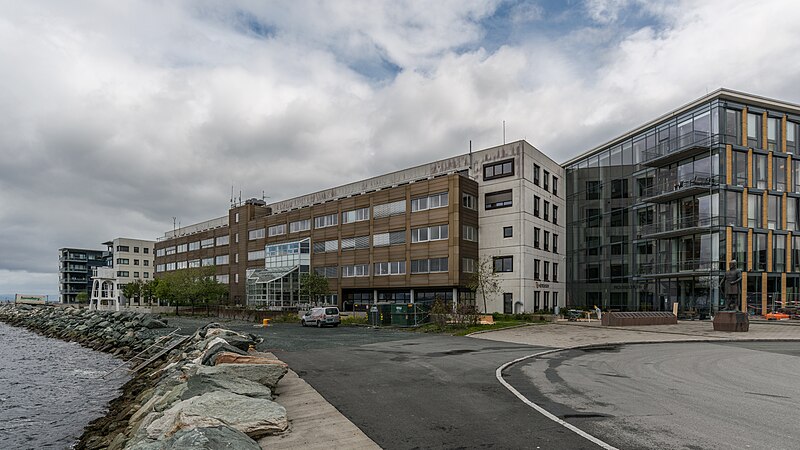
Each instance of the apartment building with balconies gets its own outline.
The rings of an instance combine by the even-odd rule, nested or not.
[[[78,294],[85,292],[87,296],[91,294],[92,277],[95,267],[106,266],[107,253],[101,250],[84,249],[76,248],[61,248],[59,251],[59,303],[76,303]]]

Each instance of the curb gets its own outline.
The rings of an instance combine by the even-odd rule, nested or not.
[[[550,323],[527,323],[523,324],[515,325],[496,329],[488,330],[483,330],[477,331],[464,335],[464,337],[470,337],[474,335],[506,330],[531,326],[544,325]]]

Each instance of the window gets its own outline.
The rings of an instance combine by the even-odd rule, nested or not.
[[[139,261],[138,259],[134,259],[133,261],[133,265],[139,265]]]
[[[130,264],[130,260],[127,258],[117,258],[116,261],[117,264],[123,264],[127,265]]]
[[[228,284],[229,282],[229,275],[227,274],[223,274],[219,275],[215,275],[217,276],[215,277],[217,282],[223,284]]]
[[[483,165],[484,180],[487,180],[505,177],[514,175],[514,159],[502,161],[496,163],[488,164]]]
[[[404,244],[406,241],[406,234],[405,230],[401,230],[403,231],[398,231],[386,233],[382,233],[373,235],[373,246],[376,247],[387,246],[391,245]]]
[[[145,247],[143,249],[144,254],[149,254],[149,248]],[[145,274],[147,273],[146,271]]]
[[[534,209],[533,207],[534,212],[533,213],[535,217],[540,217],[540,204],[541,200],[539,196],[534,196],[534,204],[533,202]]]
[[[781,197],[773,195],[768,195],[768,206],[767,210],[768,228],[771,229],[781,228],[782,223],[781,210]]]
[[[549,281],[549,276],[550,262],[548,261],[544,261],[543,264],[543,280],[545,281]]]
[[[177,270],[189,268],[188,267],[188,261],[178,261],[177,264]]]
[[[156,249],[156,255],[157,257],[161,257],[165,256],[165,249],[163,248],[159,249]]]
[[[268,229],[268,236],[272,237],[273,236],[283,235],[286,234],[286,224],[277,224],[279,225],[270,226]]]
[[[540,280],[540,271],[541,261],[538,259],[534,259],[534,279],[536,280]]]
[[[757,148],[761,148],[761,124],[762,116],[758,114],[747,113],[747,142],[749,147]]]
[[[549,191],[549,185],[550,173],[544,169],[543,174],[543,186],[542,186],[545,191]]]
[[[361,249],[369,249],[370,236],[358,236],[360,237],[346,238],[342,238],[341,243],[341,248],[344,252],[346,250]]]
[[[120,252],[129,252],[129,246],[126,246],[118,245],[116,248],[117,251]]]
[[[438,258],[415,260],[411,260],[411,273],[414,274],[427,273],[448,272],[448,258]]]
[[[133,247],[133,251],[134,253],[138,253],[140,252],[140,248],[135,246]]]
[[[149,266],[149,261],[147,260],[143,260],[143,265],[145,266]]]
[[[477,200],[475,196],[470,194],[464,193],[462,195],[462,206],[468,209],[475,210],[477,209]]]
[[[742,192],[728,191],[725,194],[725,223],[730,226],[742,226]]]
[[[601,241],[599,236],[585,236],[585,240],[586,256],[596,256],[602,253]]]
[[[737,145],[741,145],[741,111],[733,110],[725,110],[725,122],[724,131],[726,139],[725,138],[726,143],[731,143]]]
[[[585,192],[586,200],[599,200],[601,197],[602,185],[601,181],[586,181],[586,188]]]
[[[171,255],[176,253],[176,247],[174,246],[169,246],[171,247],[166,247],[166,255]]]
[[[133,277],[135,278],[139,278],[139,272],[134,271],[133,273]],[[139,253],[137,252],[135,251],[135,253]]]
[[[779,157],[773,157],[773,188],[778,191],[786,191],[787,159]]]
[[[503,256],[499,257],[493,257],[493,272],[513,272],[513,256]]]
[[[398,261],[396,262],[382,262],[374,264],[374,276],[395,275],[402,275],[406,273],[406,265],[405,261]]]
[[[465,273],[474,273],[475,271],[475,259],[469,258],[462,258],[462,272]]]
[[[786,268],[786,235],[776,234],[773,237],[773,263],[772,272],[784,272]]]
[[[555,205],[553,205],[552,222],[552,223],[557,225],[558,223],[558,207]]]
[[[534,179],[533,181],[536,186],[540,186],[540,168],[538,165],[534,164],[534,174],[533,172]]]
[[[239,223],[239,213],[237,213],[239,212],[235,213],[235,223]]]
[[[553,195],[557,196],[558,194],[558,178],[554,176],[552,178],[552,191]]]
[[[395,215],[405,214],[406,210],[406,200],[400,200],[395,202],[385,204],[377,205],[373,206],[373,218],[377,219],[380,218],[387,217]]]
[[[209,238],[207,239],[203,239],[201,242],[201,248],[210,248],[214,246],[214,238]]]
[[[545,251],[549,251],[550,233],[549,231],[544,231],[543,240],[543,250]]]
[[[786,229],[790,231],[796,231],[797,229],[798,218],[797,214],[799,209],[797,207],[798,199],[794,197],[786,197],[786,210],[787,214],[786,221]]]
[[[747,186],[747,153],[734,151],[733,154],[733,160],[732,162],[733,166],[732,170],[733,174],[733,179],[731,184],[741,186]]]
[[[601,214],[601,209],[597,208],[586,208],[584,214],[585,215],[586,227],[591,228],[600,226],[601,218],[602,212]]]
[[[611,181],[611,198],[619,199],[620,198],[628,198],[629,194],[628,189],[628,179],[616,179]]]
[[[536,227],[534,229],[534,248],[540,248],[540,232],[541,232],[540,228]]]
[[[753,271],[766,271],[767,259],[767,234],[763,233],[753,233],[753,249],[752,253],[754,261],[753,266]]]
[[[209,266],[213,266],[214,264],[214,257],[208,257],[206,258],[202,258],[201,261],[201,265],[206,267]]]
[[[160,265],[156,265],[156,272],[164,272],[165,270],[165,264],[158,264]]]
[[[189,245],[189,251],[199,250],[200,248],[200,241],[196,241],[194,242],[190,242]]]
[[[298,221],[290,222],[290,233],[293,233],[297,232],[310,230],[310,219],[304,219]]]
[[[215,257],[215,263],[216,265],[220,265],[229,264],[229,255],[220,255]]]
[[[505,238],[509,238],[513,236],[513,227],[509,226],[507,227],[503,227],[503,237]]]
[[[467,241],[477,242],[477,228],[469,225],[463,225],[463,239]]]
[[[552,251],[553,253],[558,254],[558,236],[557,234],[553,234],[552,239]]]
[[[420,211],[448,206],[448,192],[444,192],[423,197],[415,198],[411,200],[411,211],[413,212]]]
[[[220,236],[216,237],[215,241],[215,245],[218,246],[229,245],[229,235],[223,235],[225,236]]]
[[[190,268],[194,268],[201,267],[201,260],[199,259],[188,260],[188,267]]]
[[[610,226],[614,227],[627,226],[629,225],[629,216],[627,212],[624,208],[612,208],[610,219]]]
[[[259,250],[257,251],[252,251],[248,252],[248,261],[263,260],[265,257],[265,250]]]
[[[503,293],[503,308],[504,314],[513,314],[513,295],[510,293]]]
[[[754,186],[759,189],[767,189],[767,155],[757,154],[753,154],[753,170]]]
[[[369,276],[369,264],[358,264],[356,265],[341,266],[342,278],[361,277],[365,277]]]
[[[365,207],[349,211],[342,212],[342,222],[343,224],[369,220],[369,207]]]
[[[129,277],[129,271],[117,271],[117,277]]]
[[[448,225],[442,225],[412,229],[411,232],[411,242],[416,243],[429,241],[442,240],[448,239],[449,232],[448,231]]]
[[[338,214],[334,213],[329,215],[319,216],[314,217],[314,228],[319,229],[333,226],[338,225]]]
[[[149,272],[143,272],[143,278],[147,279],[148,277],[149,279]]]
[[[787,122],[786,131],[786,146],[787,144],[786,152],[794,154],[798,154],[798,139],[797,137],[800,132],[798,124],[791,122]]]
[[[172,271],[176,270],[176,263],[174,262],[170,263],[167,263],[165,266],[166,271]]]
[[[265,230],[266,229],[262,228],[261,229],[251,230],[249,231],[248,238],[250,240],[254,240],[261,239],[265,238]]]
[[[748,207],[748,228],[763,228],[762,213],[762,195],[758,194],[748,194],[748,199],[747,203]]]
[[[624,255],[628,253],[628,245],[626,241],[626,237],[618,235],[609,235],[610,255]]]
[[[322,253],[337,252],[339,245],[339,240],[329,240],[327,241],[318,241],[313,243],[313,253]]]
[[[534,309],[535,311],[539,311],[540,309],[540,291],[534,291]]]
[[[550,202],[546,201],[544,201],[543,204],[543,209],[544,213],[543,214],[543,218],[545,221],[549,221],[549,214],[550,206]]]
[[[326,278],[338,278],[338,266],[329,266],[327,267],[315,267],[314,270],[316,274],[322,276]]]
[[[508,207],[512,206],[512,190],[502,191],[489,193],[485,194],[485,209],[487,210]]]
[[[767,150],[772,151],[782,151],[779,145],[781,142],[781,119],[773,117],[768,117],[767,122]]]
[[[553,265],[552,269],[553,269],[552,277],[552,281],[554,282],[558,282],[558,266],[559,264],[554,262]],[[554,304],[555,302],[555,294],[554,296]]]

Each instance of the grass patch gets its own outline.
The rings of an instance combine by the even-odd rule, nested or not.
[[[341,321],[341,325],[345,326],[354,325],[369,325],[369,321],[367,317],[363,316],[341,315],[340,317]]]
[[[432,333],[445,334],[457,336],[463,336],[474,332],[481,331],[497,330],[520,325],[541,325],[548,322],[540,321],[516,320],[501,320],[491,324],[481,324],[468,326],[449,324],[442,327],[432,323],[426,324],[413,329],[413,331],[425,333]]]

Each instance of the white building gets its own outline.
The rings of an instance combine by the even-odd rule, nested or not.
[[[139,279],[144,282],[151,280],[154,276],[155,269],[154,264],[154,258],[155,254],[154,249],[155,241],[138,239],[124,238],[117,238],[102,244],[107,246],[113,257],[112,265],[116,277],[120,295],[125,285]]]

